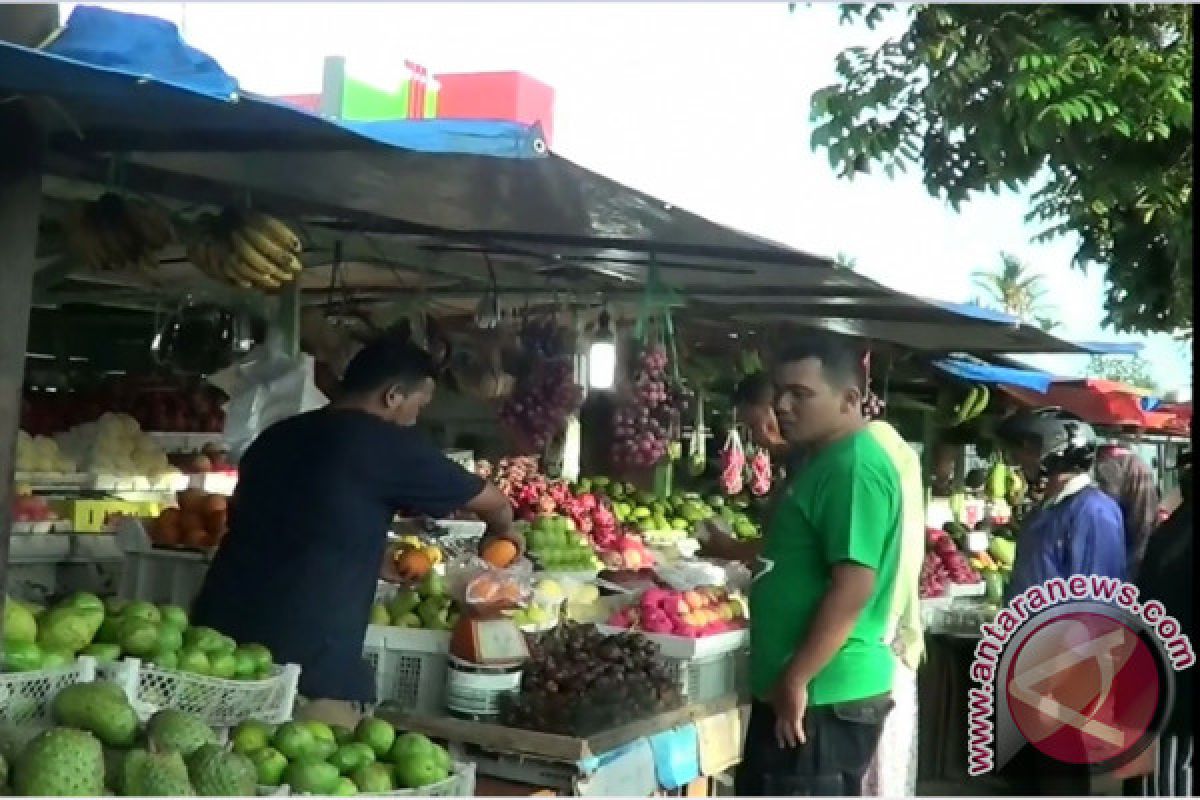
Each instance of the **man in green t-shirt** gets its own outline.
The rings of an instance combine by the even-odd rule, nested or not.
[[[751,686],[754,702],[735,792],[739,796],[861,795],[862,780],[891,704],[894,658],[888,640],[901,537],[901,482],[891,458],[866,428],[861,406],[866,379],[862,356],[847,340],[816,336],[792,345],[778,362],[776,408],[782,432],[791,445],[803,448],[809,457],[783,491],[759,554],[751,592]]]

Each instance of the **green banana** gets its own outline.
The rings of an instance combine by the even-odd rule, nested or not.
[[[987,408],[990,401],[990,391],[986,385],[980,385],[976,387],[977,391],[977,395],[975,401],[967,418],[967,422],[973,420],[983,414]]]
[[[979,395],[979,386],[973,386],[968,393],[965,399],[955,407],[955,415],[951,425],[956,427],[963,424],[969,419],[969,415],[973,409]]]
[[[986,485],[988,497],[992,499],[1004,499],[1007,494],[1009,482],[1008,476],[1009,472],[1008,468],[1001,462],[997,461],[992,467],[989,473]]]

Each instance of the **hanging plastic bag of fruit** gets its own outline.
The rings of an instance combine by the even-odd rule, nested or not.
[[[752,494],[757,497],[763,497],[769,493],[772,485],[772,467],[769,452],[764,448],[757,448],[749,461],[750,479],[749,487]]]
[[[454,597],[464,612],[479,618],[493,617],[514,609],[528,602],[532,592],[533,565],[526,559],[520,559],[509,567],[499,568],[493,566],[479,556],[469,555],[453,559],[446,566],[446,584],[450,595]]]
[[[721,467],[720,482],[722,489],[727,495],[732,496],[740,493],[743,489],[744,473],[746,462],[744,449],[741,438],[736,429],[730,429],[721,456]]]

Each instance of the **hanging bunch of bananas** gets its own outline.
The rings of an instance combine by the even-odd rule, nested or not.
[[[95,271],[122,271],[134,268],[149,273],[157,272],[159,266],[158,253],[175,239],[175,232],[167,210],[154,203],[109,192],[92,202],[81,203],[71,209],[64,220],[64,231],[68,248],[89,269]]]
[[[990,401],[990,391],[986,385],[973,385],[966,395],[956,402],[955,394],[948,389],[940,390],[938,400],[938,420],[942,426],[951,428],[960,426],[977,418],[986,410]]]
[[[199,234],[188,247],[188,258],[195,266],[213,279],[245,289],[276,290],[296,279],[303,267],[299,257],[303,247],[299,237],[281,221],[262,213],[252,212],[243,214],[229,209],[219,215],[207,214],[198,219]]]

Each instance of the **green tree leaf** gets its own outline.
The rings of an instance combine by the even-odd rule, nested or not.
[[[814,147],[826,149],[832,169],[848,178],[865,170],[919,167],[926,189],[956,209],[978,192],[1032,186],[1029,220],[1040,228],[1039,241],[1069,234],[1079,239],[1073,263],[1103,267],[1106,279],[1105,320],[1119,330],[1174,331],[1192,328],[1191,176],[1192,172],[1192,10],[1186,5],[1146,4],[1124,5],[911,5],[892,8],[870,4],[843,7],[843,18],[849,25],[904,20],[903,30],[874,49],[853,48],[837,56],[839,82],[813,96]]]

